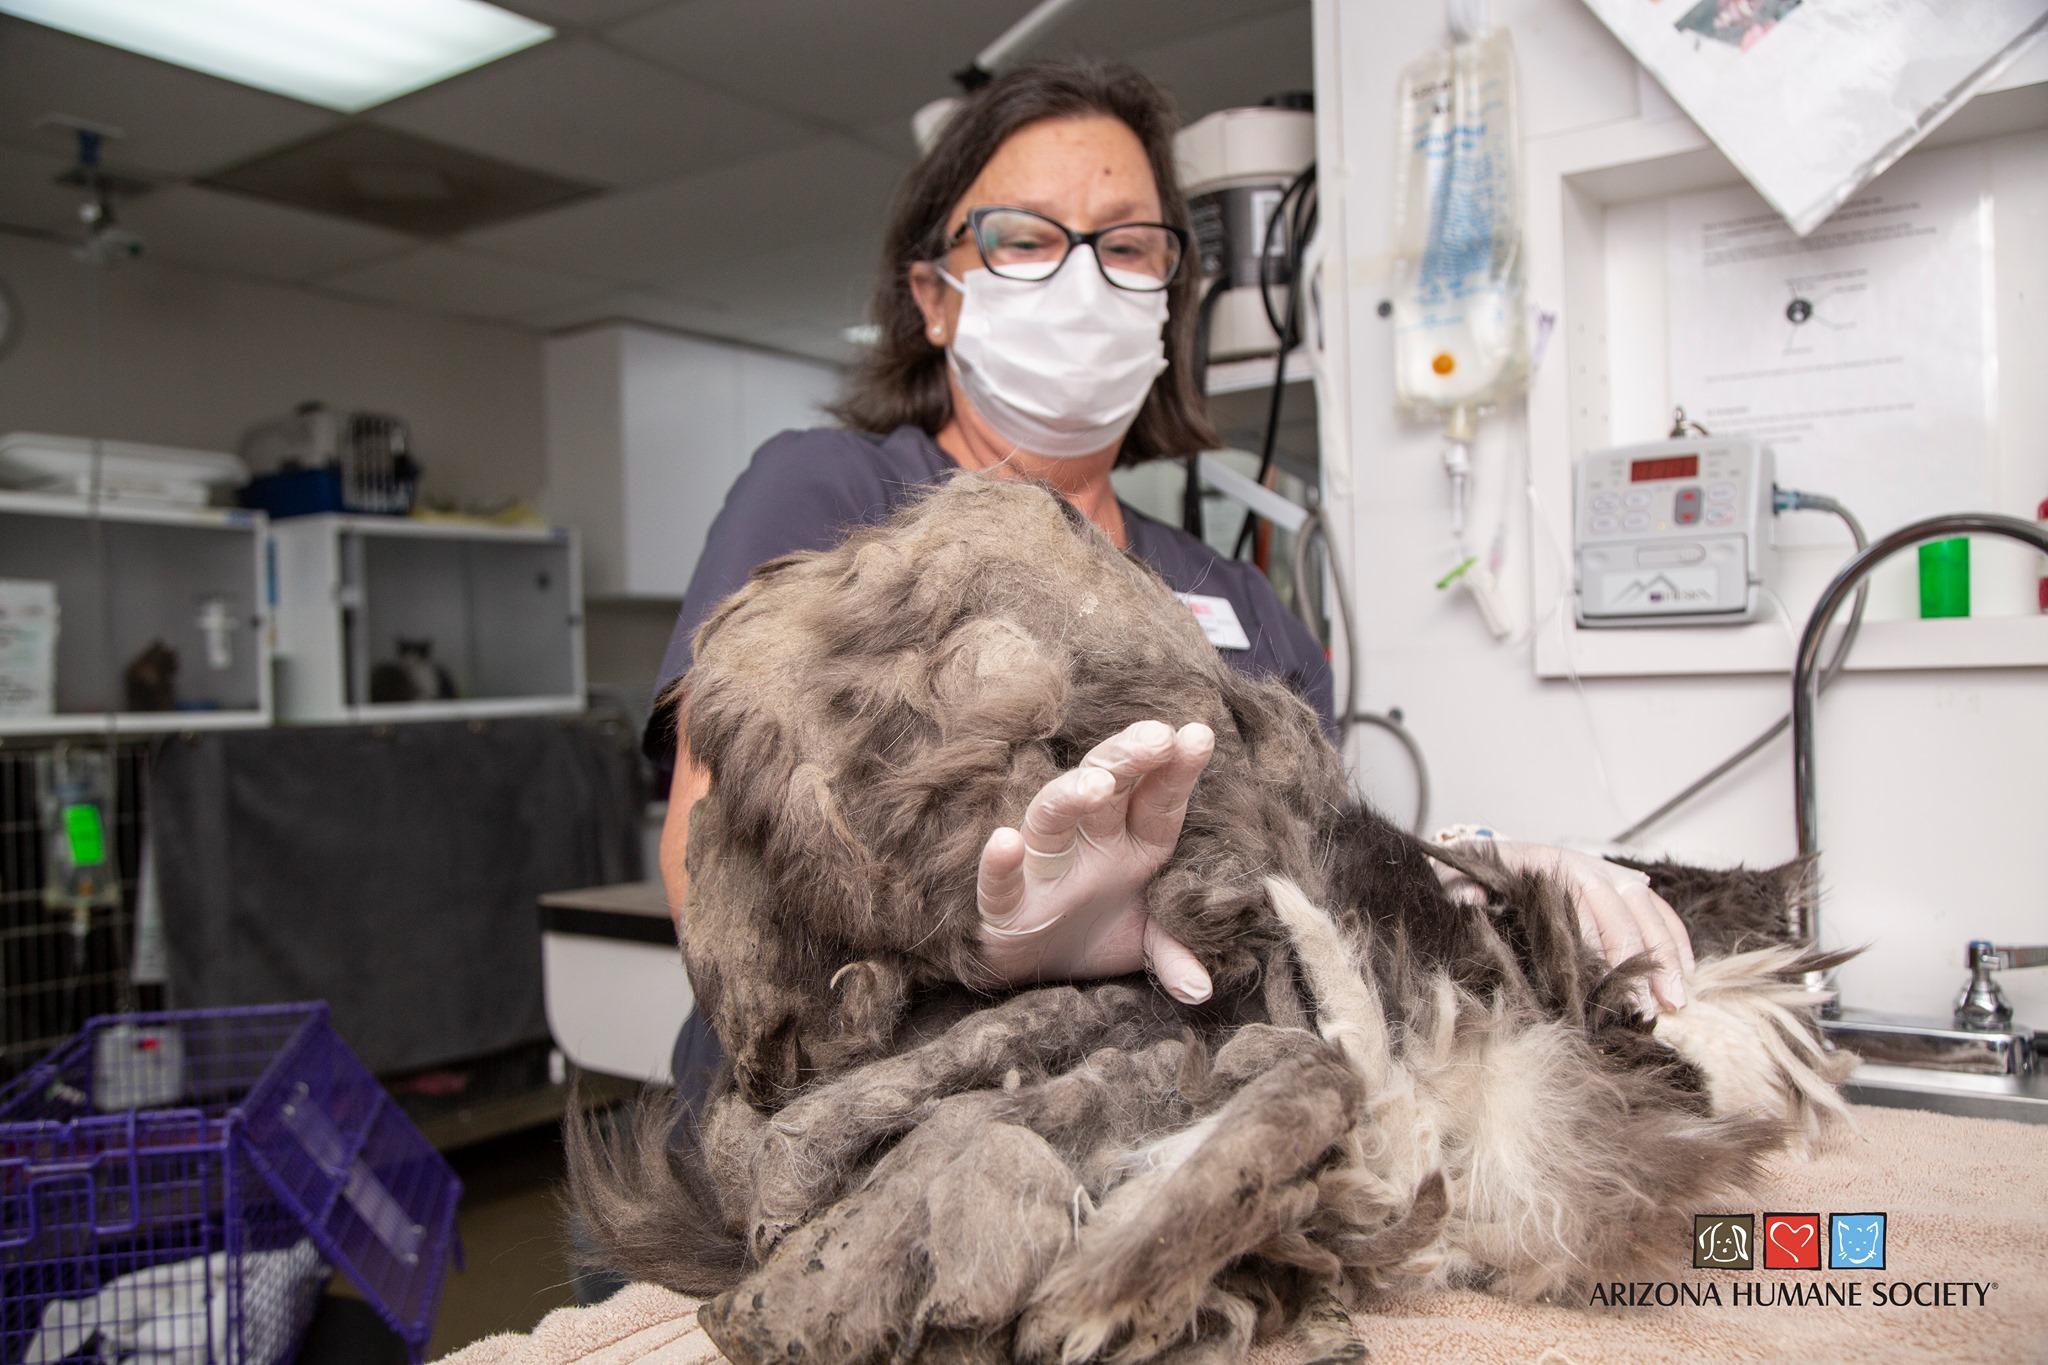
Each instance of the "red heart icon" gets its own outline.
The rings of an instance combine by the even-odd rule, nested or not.
[[[1795,1259],[1802,1258],[1813,1244],[1816,1234],[1813,1226],[1786,1222],[1773,1223],[1769,1236],[1771,1241]],[[1797,1246],[1788,1244],[1797,1241]]]
[[[1764,1220],[1763,1234],[1765,1242],[1763,1260],[1765,1269],[1819,1269],[1819,1220],[1817,1215],[1767,1215]]]

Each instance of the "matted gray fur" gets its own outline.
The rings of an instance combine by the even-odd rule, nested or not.
[[[1582,942],[1569,892],[1556,881],[1422,846],[1354,798],[1312,712],[1280,683],[1245,680],[1224,663],[1164,584],[1039,484],[963,475],[837,549],[767,563],[703,624],[683,697],[690,750],[713,780],[691,817],[684,950],[693,986],[733,1061],[704,1114],[671,1146],[672,1108],[645,1102],[637,1131],[614,1136],[570,1124],[571,1197],[611,1270],[713,1298],[701,1321],[733,1360],[1238,1360],[1258,1337],[1297,1323],[1355,1350],[1342,1309],[1425,1282],[1576,1301],[1594,1281],[1651,1276],[1683,1255],[1691,1212],[1740,1203],[1765,1159],[1813,1128],[1850,1061],[1820,1045],[1799,974],[1832,961],[1783,942],[1787,900],[1805,892],[1798,868],[1768,873],[1652,868],[1703,951],[1686,1010],[1643,1021],[1630,1005],[1646,963],[1609,971]],[[1208,967],[1217,989],[1205,1006],[1183,1007],[1146,979],[1002,992],[977,957],[976,867],[983,840],[1099,740],[1145,718],[1209,724],[1218,738],[1174,854],[1145,890],[1151,912]],[[1460,904],[1441,891],[1430,857],[1452,857],[1489,890],[1485,905]]]

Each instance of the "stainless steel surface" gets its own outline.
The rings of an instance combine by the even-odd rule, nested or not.
[[[1914,1067],[1868,1064],[1860,1067],[1843,1088],[1844,1097],[1852,1103],[1931,1110],[1960,1116],[1991,1118],[2048,1124],[2048,1086],[2039,1070],[2029,1076],[1992,1076],[1946,1072]]]
[[[1893,531],[1853,557],[1822,592],[1800,638],[1793,675],[1792,728],[1794,756],[1795,806],[1799,854],[1810,863],[1814,885],[1820,882],[1817,804],[1814,756],[1814,727],[1817,692],[1816,673],[1825,632],[1846,599],[1877,565],[1903,550],[1931,540],[1971,534],[1990,535],[2016,540],[2048,554],[2048,530],[2018,518],[1987,513],[1953,513],[1920,520]],[[1819,941],[1819,910],[1809,902],[1792,908],[1794,937]]]
[[[1857,1054],[1866,1064],[1913,1067],[1990,1076],[2026,1076],[2034,1072],[2035,1042],[2032,1031],[2024,1028],[1992,1031],[1945,1026],[1927,1019],[1845,1008],[1819,1022],[1828,1040]]]
[[[1950,1113],[2048,1123],[2048,1079],[2039,1067],[2033,1030],[2015,1025],[1990,972],[2009,965],[2038,965],[2048,958],[2048,948],[2001,949],[1982,940],[1969,946],[1967,964],[1973,972],[1949,1024],[1825,1005],[1821,1024],[1830,1039],[1864,1058],[1844,1091],[1855,1102],[1931,1109]],[[1897,529],[1856,554],[1823,590],[1800,637],[1793,672],[1792,729],[1798,850],[1809,866],[1812,885],[1820,882],[1815,746],[1816,672],[1825,633],[1846,599],[1881,562],[1922,542],[1962,535],[1990,535],[2015,540],[2048,554],[2048,529],[2014,517],[1983,513],[1956,513],[1928,518]],[[1794,936],[1819,943],[1819,907],[1808,897],[1790,909]],[[1835,999],[1830,983],[1816,976],[1807,984]]]

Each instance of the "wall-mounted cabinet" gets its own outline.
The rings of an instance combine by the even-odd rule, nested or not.
[[[505,528],[368,516],[327,515],[296,518],[275,524],[277,694],[280,719],[297,722],[351,722],[461,718],[579,711],[585,705],[582,600],[575,535],[561,528]]]
[[[0,582],[11,584],[10,601],[53,600],[55,615],[19,629],[6,642],[8,703],[0,711],[0,735],[84,733],[112,724],[122,733],[266,725],[271,715],[270,680],[265,654],[264,517],[249,511],[102,503],[97,517],[87,500],[73,497],[0,492]]]
[[[727,490],[758,446],[780,431],[826,424],[825,406],[837,392],[841,376],[834,366],[633,325],[608,325],[548,340],[545,365],[547,401],[547,481],[541,504],[551,520],[578,528],[585,546],[585,584],[590,596],[680,598]]]

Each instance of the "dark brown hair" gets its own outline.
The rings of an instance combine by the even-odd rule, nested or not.
[[[1062,60],[1029,64],[1004,74],[967,98],[898,188],[885,240],[881,271],[869,313],[880,334],[862,358],[833,414],[852,428],[881,434],[908,423],[935,435],[952,414],[944,351],[931,343],[908,279],[909,266],[943,255],[948,214],[1005,140],[1025,125],[1046,119],[1102,115],[1118,119],[1131,129],[1145,149],[1165,221],[1187,228],[1189,215],[1176,172],[1173,143],[1179,120],[1169,97],[1152,80],[1127,65],[1089,60]],[[1117,456],[1118,466],[1213,448],[1218,442],[1193,383],[1193,338],[1199,273],[1192,252],[1169,288],[1166,350],[1169,366],[1149,392]]]

